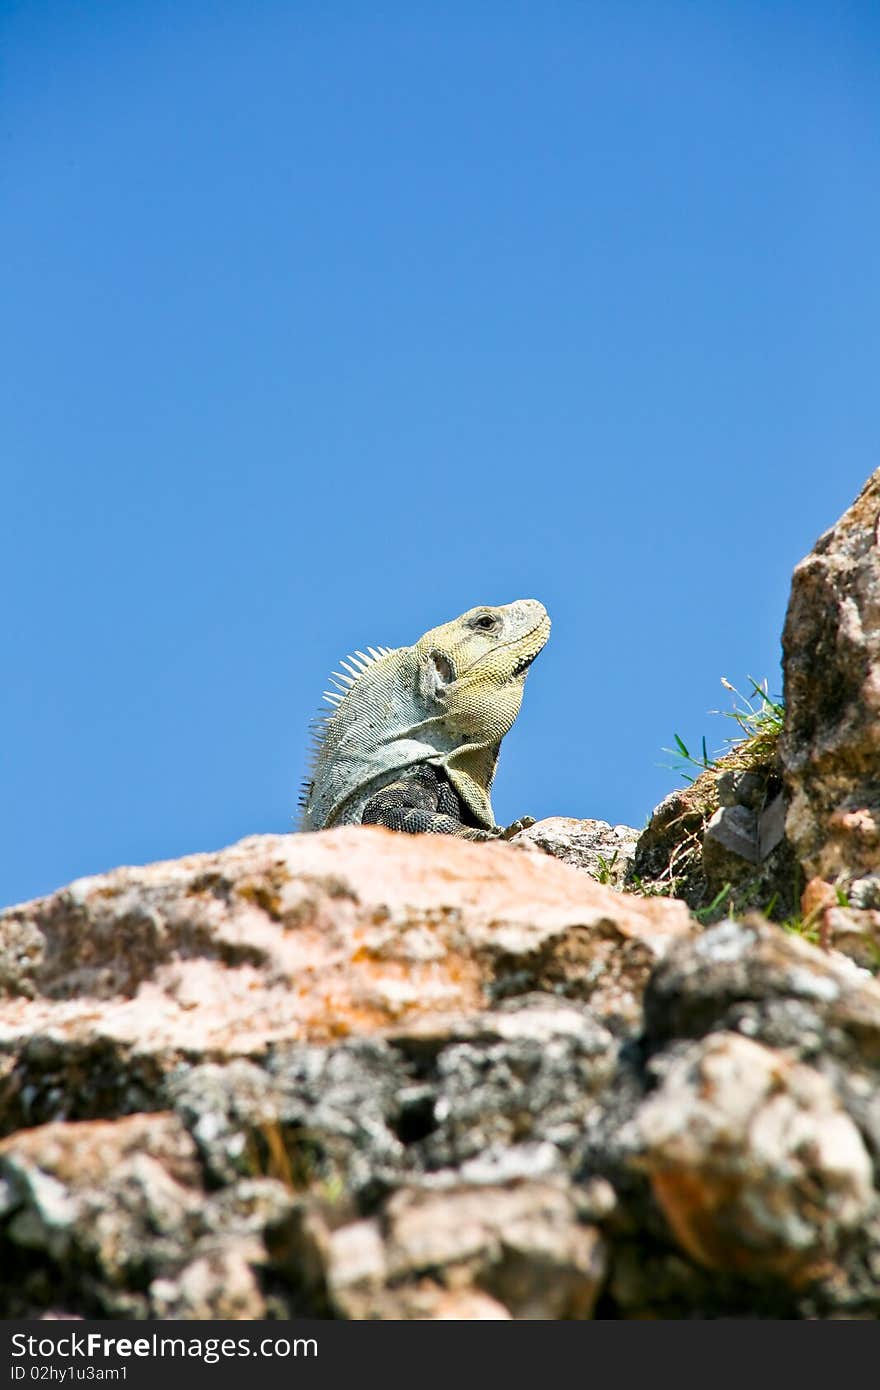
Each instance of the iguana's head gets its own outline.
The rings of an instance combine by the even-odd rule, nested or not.
[[[514,723],[520,708],[527,670],[548,639],[551,622],[542,604],[535,600],[521,600],[499,607],[476,607],[451,622],[427,632],[412,649],[418,664],[419,689],[426,706],[431,707],[450,730],[468,742],[498,744]]]
[[[495,825],[489,794],[501,740],[513,724],[520,709],[527,670],[549,637],[550,620],[542,603],[529,599],[497,607],[478,607],[425,634],[413,647],[369,649],[343,663],[344,675],[337,676],[337,690],[325,693],[336,711],[318,723],[312,775],[304,785],[302,829],[312,829],[359,820],[363,805],[376,791],[415,764],[427,762],[443,768],[478,826]]]

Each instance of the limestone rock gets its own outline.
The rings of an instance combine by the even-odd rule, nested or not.
[[[684,906],[618,894],[545,854],[364,828],[305,836],[255,838],[224,852],[99,876],[2,914],[5,996],[0,1004],[0,1115],[7,1132],[0,1156],[0,1315],[207,1318],[285,1316],[517,1317],[589,1315],[605,1277],[605,1244],[594,1224],[616,1209],[615,1190],[601,1179],[574,1183],[584,1126],[614,1081],[620,1044],[639,1024],[641,993],[652,968],[674,941],[694,930]],[[472,1250],[441,1249],[447,1222],[481,1232]],[[429,1242],[439,1265],[422,1263],[420,1241]]]
[[[723,807],[744,807],[756,813],[762,809],[766,799],[766,778],[757,772],[734,769],[726,769],[718,774],[716,782],[719,804]]]
[[[660,1089],[639,1111],[638,1121],[644,1145],[642,1163],[650,1175],[653,1191],[679,1244],[695,1260],[709,1268],[756,1278],[773,1274],[797,1286],[831,1273],[849,1236],[876,1210],[871,1161],[859,1130],[843,1108],[830,1082],[816,1071],[737,1034],[716,1033],[676,1056]]]
[[[671,951],[654,972],[645,995],[645,1032],[652,1046],[662,1045],[674,1038],[700,1038],[713,1030],[734,1031],[795,1051],[802,1059],[835,1056],[867,1066],[880,1065],[880,985],[844,956],[827,954],[795,935],[786,933],[755,916],[744,921],[727,920],[712,927],[687,947]]]
[[[818,923],[819,937],[822,944],[844,954],[860,965],[876,974],[880,965],[880,910],[852,908],[835,904],[823,910]]]
[[[783,793],[779,792],[758,813],[757,831],[758,843],[758,862],[763,863],[768,857],[784,840],[786,816],[786,801]]]
[[[795,569],[783,636],[786,724],[781,750],[790,803],[785,829],[808,879],[814,876],[845,885],[852,879],[877,870],[880,860],[880,506],[880,473],[877,469],[845,516],[819,539],[811,553]]]
[[[694,929],[684,905],[618,895],[564,864],[502,844],[474,845],[444,836],[411,837],[359,826],[310,835],[255,837],[224,851],[80,880],[50,897],[0,913],[0,970],[7,996],[0,1013],[0,1072],[12,1069],[13,1097],[4,1122],[9,1125],[148,1107],[163,1075],[183,1057],[224,1061],[261,1054],[270,1046],[374,1034],[414,1020],[482,1008],[498,998],[544,988],[593,1000],[597,1013],[622,1026],[634,1026],[647,973],[673,939]]]
[[[619,1044],[582,1003],[540,993],[502,1002],[495,1009],[472,1015],[424,1019],[381,1038],[352,1039],[335,1045],[299,1045],[274,1049],[262,1065],[251,1062],[197,1064],[169,1077],[165,1093],[195,1139],[207,1172],[213,1182],[228,1183],[257,1170],[292,1185],[346,1193],[356,1204],[369,1205],[379,1188],[388,1190],[417,1173],[444,1181],[457,1172],[472,1183],[543,1177],[569,1168],[586,1117],[614,1075]]]
[[[880,1153],[880,984],[836,951],[824,952],[754,917],[700,931],[681,903],[617,892],[538,849],[353,828],[300,837],[258,837],[220,853],[101,876],[3,914],[0,1058],[0,1317],[488,1319],[753,1316],[757,1308],[784,1317],[880,1315],[880,1212],[871,1156]],[[817,911],[843,911],[836,892],[823,882]]]
[[[456,1188],[441,1192],[401,1192],[387,1204],[381,1222],[357,1222],[327,1235],[327,1281],[331,1305],[346,1317],[403,1317],[440,1315],[430,1295],[439,1296],[444,1286],[470,1298],[488,1294],[503,1316],[545,1319],[590,1317],[606,1271],[605,1245],[596,1229],[581,1222],[574,1195],[562,1185],[531,1183],[498,1187]],[[443,1270],[443,1285],[436,1285],[436,1272]]]
[[[260,1239],[248,1228],[265,1222],[267,1196],[258,1191],[240,1194],[237,1213],[204,1192],[196,1146],[176,1115],[159,1113],[104,1121],[51,1124],[20,1132],[0,1142],[0,1179],[5,1189],[3,1277],[0,1300],[7,1316],[41,1299],[45,1291],[115,1317],[141,1317],[148,1313],[186,1318],[266,1316],[253,1266],[265,1257]],[[268,1210],[284,1209],[289,1201],[282,1190],[268,1194]],[[151,1292],[144,1293],[144,1276],[151,1276]]]
[[[588,873],[599,882],[620,886],[624,881],[633,857],[640,832],[626,825],[614,825],[598,820],[552,817],[538,822],[514,837],[513,844],[520,846],[534,845],[551,856]]]

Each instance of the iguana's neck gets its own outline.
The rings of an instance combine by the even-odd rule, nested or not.
[[[478,826],[491,829],[495,823],[490,795],[501,744],[475,743],[462,746],[438,761],[446,770],[454,789],[470,810]]]

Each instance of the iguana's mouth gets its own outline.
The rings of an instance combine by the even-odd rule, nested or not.
[[[514,666],[510,678],[514,679],[527,670],[540,653],[546,643],[549,636],[551,626],[549,617],[545,614],[530,632],[521,641],[534,640],[534,647],[518,660]]]
[[[538,653],[536,652],[530,656],[524,658],[514,666],[510,677],[514,678],[528,669],[533,662]]]
[[[540,653],[547,641],[550,629],[550,620],[546,615],[525,635],[500,644],[490,652],[480,657],[467,668],[458,673],[460,678],[470,674],[484,663],[496,657],[504,648],[525,643],[533,643],[532,649],[527,651],[514,665],[506,679],[513,680],[526,671]]]

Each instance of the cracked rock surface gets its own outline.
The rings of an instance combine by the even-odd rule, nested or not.
[[[0,1310],[3,1316],[457,1318],[709,1317],[726,1315],[875,1316],[880,1312],[880,1226],[875,1167],[879,1146],[880,986],[848,959],[828,955],[757,918],[701,931],[681,903],[618,892],[538,851],[363,829],[252,839],[220,853],[99,876],[0,915],[5,993],[0,1010]]]

